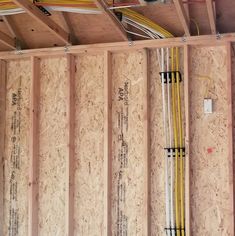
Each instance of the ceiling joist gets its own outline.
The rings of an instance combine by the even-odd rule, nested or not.
[[[16,44],[15,39],[12,38],[6,34],[0,31],[0,42],[9,47],[12,49],[16,49]]]
[[[182,0],[173,0],[177,13],[177,14],[182,25],[186,36],[190,36],[189,20],[187,14],[183,5],[183,4]]]
[[[60,16],[61,20],[62,20],[65,27],[65,30],[68,32],[70,36],[70,40],[72,44],[78,44],[78,40],[79,41],[76,36],[74,30],[74,29],[71,22],[69,15],[67,12],[58,12],[58,13]]]
[[[19,45],[21,49],[25,49],[28,48],[28,47],[24,40],[23,39],[22,35],[21,34],[18,29],[18,28],[14,22],[11,16],[4,16],[2,17],[5,23],[6,24],[8,29],[13,37],[16,38],[16,44],[19,43]],[[19,42],[17,42],[18,40]],[[17,44],[16,46],[18,46]]]
[[[110,21],[113,25],[117,31],[124,41],[128,41],[127,33],[126,33],[125,29],[114,13],[108,9],[108,5],[102,0],[95,0],[95,3],[98,8],[103,11],[103,12],[110,20]]]
[[[212,0],[206,0],[207,11],[208,13],[209,20],[211,31],[212,34],[216,34],[216,24],[214,11],[213,2]]]
[[[13,2],[21,8],[23,9],[32,17],[45,26],[55,35],[66,44],[71,44],[70,41],[70,37],[68,33],[62,28],[58,25],[52,20],[41,12],[34,4],[27,0],[12,0],[12,2]]]

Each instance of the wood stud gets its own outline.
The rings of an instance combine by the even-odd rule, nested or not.
[[[29,225],[28,236],[37,236],[38,234],[38,194],[39,189],[38,184],[39,178],[38,174],[39,154],[39,111],[40,89],[40,59],[36,57],[31,57],[32,75],[31,93],[30,116],[30,125],[29,148],[29,201],[28,208],[29,220],[28,227]]]
[[[104,236],[112,236],[112,212],[111,208],[112,196],[112,140],[112,56],[109,51],[105,51],[104,54]]]
[[[146,224],[145,235],[151,235],[151,218],[150,214],[151,194],[151,190],[150,185],[151,187],[150,174],[151,170],[150,153],[150,96],[149,87],[150,89],[149,73],[150,57],[148,49],[145,49],[144,52],[143,67],[144,85],[143,87],[144,91],[143,100],[144,98],[143,106],[144,112],[143,110],[144,130],[144,143],[145,169],[144,173],[145,175],[145,179],[143,188],[145,189],[145,201],[144,219],[146,220]]]
[[[184,46],[184,87],[185,117],[185,146],[186,150],[185,161],[185,210],[186,208],[185,215],[185,223],[186,235],[189,236],[191,235],[191,230],[190,232],[191,227],[190,222],[190,98],[189,94],[190,88],[189,67],[189,51],[190,49],[188,45]]]
[[[68,96],[67,104],[68,112],[68,150],[69,154],[67,159],[66,162],[66,195],[65,199],[66,209],[66,236],[70,236],[74,235],[74,173],[75,151],[75,97],[75,57],[72,55],[67,55],[67,73],[68,81],[67,79],[68,84],[67,88]]]
[[[5,143],[5,119],[6,99],[6,62],[2,60],[0,62],[0,135],[0,169],[1,167],[0,174],[0,236],[3,236],[3,232],[4,214],[4,199],[3,201],[4,195],[4,171],[3,173],[4,167],[4,161],[5,155],[4,151]]]
[[[228,160],[229,165],[228,167],[229,171],[229,175],[230,195],[230,203],[231,215],[230,230],[229,234],[234,235],[235,231],[234,217],[235,209],[234,199],[235,195],[234,194],[234,165],[234,160],[233,153],[234,155],[233,144],[234,146],[233,137],[233,110],[232,81],[232,47],[231,43],[227,43],[226,48],[227,46],[227,96],[228,116]]]

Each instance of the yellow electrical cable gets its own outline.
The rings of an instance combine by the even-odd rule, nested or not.
[[[197,34],[200,35],[200,30],[199,25],[196,20],[195,21],[192,17],[190,20],[195,24],[197,30]]]
[[[172,78],[171,83],[172,81],[172,107],[173,125],[174,140],[175,154],[175,218],[176,232],[176,236],[180,236],[180,229],[179,231],[180,226],[179,205],[179,195],[178,191],[179,187],[178,178],[178,151],[177,147],[178,145],[178,141],[177,132],[178,134],[177,123],[176,109],[175,98],[175,76],[173,72],[175,69],[174,61],[175,61],[174,57],[175,55],[174,48],[171,48],[171,62]]]
[[[179,73],[177,73],[176,83],[177,89],[177,106],[178,120],[179,136],[180,158],[180,173],[179,171],[180,177],[180,212],[181,218],[180,222],[181,228],[181,236],[183,236],[185,235],[184,230],[185,225],[184,220],[185,211],[184,206],[184,168],[183,149],[182,151],[183,145],[183,133],[182,120],[181,105],[180,86],[180,82]],[[179,71],[179,55],[178,48],[176,48],[176,71]]]
[[[155,30],[161,33],[164,37],[169,38],[174,36],[171,33],[164,29],[160,26],[155,23],[142,15],[132,10],[128,9],[118,9],[115,11],[120,12],[124,15],[146,26],[150,27]]]

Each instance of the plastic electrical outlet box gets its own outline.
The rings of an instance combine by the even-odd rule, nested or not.
[[[204,113],[207,114],[211,114],[213,111],[213,106],[212,99],[210,98],[204,98]]]

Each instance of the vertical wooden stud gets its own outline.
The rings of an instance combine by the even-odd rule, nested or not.
[[[0,236],[3,236],[3,232],[4,214],[4,188],[4,157],[5,137],[5,119],[6,99],[6,62],[2,60],[0,62],[0,135],[0,184]]]
[[[185,224],[186,236],[190,236],[191,231],[190,230],[191,225],[190,224],[190,100],[189,91],[190,87],[189,74],[189,46],[185,44],[184,49],[184,86],[185,116],[185,146],[186,150],[185,161]]]
[[[39,153],[39,110],[40,88],[40,59],[36,57],[31,57],[32,73],[31,91],[30,116],[30,120],[29,153],[29,204],[28,206],[29,218],[28,228],[29,226],[28,235],[31,236],[38,236],[38,175]]]
[[[66,205],[66,236],[70,236],[74,235],[74,173],[75,139],[75,132],[74,134],[75,126],[75,57],[72,55],[67,55],[67,67],[68,87],[67,85],[68,91],[68,101],[67,105],[68,111],[68,121],[67,119],[68,125],[68,158],[66,162],[66,199],[65,197]]]
[[[104,56],[104,236],[112,236],[112,212],[111,208],[112,196],[112,59],[110,51],[105,51]]]
[[[144,134],[144,150],[145,168],[145,172],[144,170],[145,176],[144,186],[145,192],[145,202],[144,219],[146,219],[146,224],[145,235],[151,236],[151,217],[150,213],[151,195],[151,190],[150,188],[151,184],[150,180],[151,170],[150,165],[151,167],[150,158],[150,100],[149,87],[150,89],[149,80],[149,72],[150,58],[148,49],[144,49],[143,60],[143,71],[144,83],[143,90],[144,88],[143,97],[144,101],[143,102]]]
[[[230,196],[230,205],[231,213],[230,230],[229,234],[233,235],[235,234],[234,215],[235,211],[234,210],[234,167],[233,146],[233,107],[232,86],[232,46],[230,42],[228,42],[226,46],[227,48],[227,96],[228,116],[228,145],[229,175]]]

